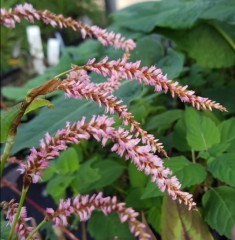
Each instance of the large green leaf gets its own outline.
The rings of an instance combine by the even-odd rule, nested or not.
[[[151,117],[149,117],[146,123],[146,129],[148,130],[152,130],[157,129],[158,131],[162,130],[166,130],[167,128],[171,127],[171,126],[174,122],[182,117],[182,110],[171,110],[167,111]]]
[[[154,64],[160,60],[164,55],[163,47],[156,39],[156,35],[154,39],[154,35],[149,35],[151,36],[147,36],[140,39],[136,42],[137,46],[133,51],[131,54],[130,59],[130,61],[134,61],[141,60],[141,65],[144,66],[150,66]]]
[[[175,28],[187,28],[192,26],[198,18],[204,9],[209,4],[200,5],[195,1],[180,2],[182,1],[160,1],[158,2],[152,2],[142,3],[131,6],[116,13],[113,16],[116,21],[116,24],[125,27],[129,28],[133,30],[144,32],[149,32],[153,30],[157,26]]]
[[[176,201],[171,200],[168,195],[164,197],[162,210],[161,229],[161,234],[162,240],[182,239],[199,240],[214,240],[210,233],[207,226],[203,221],[198,211],[192,211],[194,210],[189,211],[184,205],[180,204]]]
[[[214,24],[207,24],[203,23],[196,26],[189,30],[174,30],[170,31],[167,29],[162,29],[161,33],[167,37],[175,41],[178,47],[187,52],[190,57],[196,60],[198,64],[204,67],[215,68],[229,67],[235,65],[235,54],[234,43],[232,47],[232,45],[223,34],[221,34],[222,29],[218,25]]]
[[[161,68],[163,72],[163,73],[167,74],[168,79],[172,79],[178,77],[183,70],[184,60],[184,55],[181,53],[177,52],[171,48],[168,48],[166,56],[163,58],[157,63],[157,67]]]
[[[208,163],[208,169],[212,174],[214,177],[234,187],[235,187],[235,153],[230,153],[228,154],[224,154],[217,157],[216,157]]]
[[[220,131],[221,138],[221,142],[225,142],[234,140],[235,138],[235,119],[234,117],[229,119],[225,121],[224,121],[218,126]]]
[[[103,109],[98,107],[96,103],[90,101],[82,100],[66,99],[65,100],[63,96],[53,102],[55,108],[49,111],[44,109],[40,111],[39,115],[32,120],[28,124],[23,124],[19,127],[15,145],[13,146],[12,154],[17,152],[22,149],[27,148],[34,146],[36,147],[39,145],[39,141],[44,135],[47,131],[51,134],[55,134],[56,130],[66,127],[65,126],[66,121],[74,122],[80,120],[84,115],[89,119],[92,115],[101,114],[104,112]],[[127,104],[132,100],[138,97],[140,97],[142,90],[141,86],[136,82],[127,81],[122,83],[121,87],[117,90],[115,95],[120,99],[123,99],[124,103]]]
[[[132,234],[131,234],[127,223],[121,224],[120,221],[119,217],[114,213],[109,214],[108,216],[104,216],[104,214],[100,212],[94,212],[88,222],[88,226],[87,228],[90,235],[96,240],[108,240],[118,238],[118,239],[127,240],[133,240],[134,238]]]
[[[187,136],[186,136],[188,143],[191,147],[194,150],[199,151],[203,150],[207,150],[213,145],[219,143],[220,139],[220,134],[218,129],[213,121],[207,117],[206,117],[201,114],[196,110],[192,108],[186,108],[185,115],[184,117],[187,130]]]
[[[235,189],[231,187],[223,186],[219,187],[210,189],[209,191],[205,193],[202,200],[203,206],[203,210],[205,217],[205,221],[209,224],[211,228],[215,229],[220,235],[224,235],[230,239],[233,237],[231,235],[232,229],[235,225],[235,206],[234,202],[235,196]]]
[[[117,25],[131,29],[137,31],[145,32],[149,32],[153,30],[156,26],[161,27],[167,27],[176,29],[183,28],[189,28],[193,26],[197,20],[202,19],[213,19],[227,22],[235,25],[235,19],[234,12],[235,4],[233,0],[228,0],[206,1],[201,0],[193,1],[182,0],[178,1],[172,0],[165,1],[151,2],[136,4],[115,13],[113,17]]]
[[[182,151],[187,151],[191,149],[191,148],[188,143],[186,137],[187,130],[186,127],[185,120],[186,119],[182,118],[176,123],[173,133],[173,145],[177,150]]]
[[[21,106],[21,103],[18,104],[12,107],[6,111],[1,112],[1,137],[1,143],[3,143],[6,141],[11,125],[19,111]],[[25,115],[30,112],[35,110],[41,107],[46,106],[49,108],[52,108],[53,106],[50,101],[49,101],[45,99],[37,98],[33,100],[33,101],[27,108],[24,114]]]

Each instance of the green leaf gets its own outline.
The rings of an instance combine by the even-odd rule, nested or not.
[[[190,145],[193,150],[199,151],[203,150],[207,150],[213,145],[219,143],[220,139],[220,135],[219,131],[214,122],[210,119],[202,115],[196,110],[192,108],[186,108],[185,115],[185,121],[187,130],[186,137],[189,145]]]
[[[147,176],[142,172],[137,170],[137,168],[130,162],[128,166],[128,173],[130,184],[133,187],[144,187],[146,184],[148,180]]]
[[[0,224],[1,224],[0,227],[1,227],[0,232],[0,240],[2,240],[7,239],[11,229],[10,224],[9,226],[8,222],[2,220]]]
[[[101,179],[101,176],[98,168],[94,168],[92,165],[96,160],[97,162],[97,157],[95,157],[81,164],[79,169],[76,173],[75,178],[72,183],[71,186],[75,194],[81,193],[82,194],[88,193],[90,191],[95,189],[93,186],[97,181]]]
[[[170,110],[163,113],[161,113],[155,116],[149,117],[146,123],[146,130],[153,130],[157,129],[158,131],[162,130],[163,131],[167,129],[176,121],[182,117],[183,110]]]
[[[150,2],[137,4],[129,7],[117,12],[113,16],[117,23],[117,25],[129,28],[130,29],[143,32],[149,32],[153,30],[157,26],[175,28],[187,28],[191,27],[198,18],[206,6],[207,7],[208,3],[200,4],[196,1],[185,2],[175,1],[160,1],[158,2]]]
[[[207,24],[203,23],[196,26],[189,30],[174,30],[170,31],[167,29],[163,29],[160,33],[173,40],[174,40],[179,48],[187,52],[190,57],[196,60],[198,64],[204,67],[213,68],[220,68],[233,66],[235,63],[235,52],[234,47],[231,46],[227,40],[227,39],[217,30],[221,28],[215,24]]]
[[[136,209],[144,209],[149,208],[153,205],[153,201],[155,200],[149,199],[144,199],[141,197],[143,194],[145,190],[145,188],[143,187],[140,187],[136,188],[131,188],[127,195],[125,202],[126,202],[127,206],[130,206]]]
[[[193,185],[199,184],[205,180],[206,176],[206,170],[199,164],[190,162],[183,156],[177,156],[179,157],[175,157],[168,159],[164,160],[164,165],[172,170],[173,174],[174,175],[178,178],[182,185],[181,189],[182,188],[189,187]]]
[[[55,107],[54,106],[49,100],[40,98],[37,98],[33,100],[33,101],[27,108],[24,115],[26,115],[26,114],[39,108],[42,107],[46,106],[51,109],[51,108]]]
[[[66,189],[67,189],[73,180],[74,178],[74,176],[56,176],[50,180],[47,185],[46,189],[47,193],[51,195],[55,202],[58,203],[60,199],[65,198]]]
[[[98,107],[96,103],[90,101],[82,100],[66,99],[62,96],[51,103],[56,107],[49,112],[45,109],[42,109],[37,117],[32,120],[26,124],[22,124],[19,128],[15,144],[13,147],[11,154],[13,154],[25,148],[29,148],[33,146],[37,147],[39,144],[39,140],[43,137],[46,132],[53,134],[59,129],[64,128],[66,121],[73,122],[81,120],[82,116],[86,116],[88,120],[93,115],[103,114],[104,110]],[[124,104],[128,104],[131,100],[135,99],[140,96],[142,92],[142,88],[137,82],[125,81],[116,92],[116,96],[124,101]]]
[[[235,225],[235,206],[234,202],[235,196],[235,189],[231,187],[223,186],[220,187],[211,189],[204,194],[202,199],[203,209],[205,217],[205,221],[209,224],[211,228],[215,229],[220,235],[224,235],[228,238],[230,239],[232,238],[231,233],[232,229]]]
[[[87,229],[90,235],[96,240],[108,240],[118,238],[118,239],[127,240],[134,240],[134,238],[132,234],[131,234],[127,223],[121,224],[119,218],[116,213],[112,213],[107,216],[104,216],[103,213],[99,212],[94,212],[88,222],[88,226]],[[101,224],[96,224],[98,223],[103,223]]]
[[[194,185],[199,184],[205,180],[206,176],[206,171],[200,164],[189,162],[184,156],[180,156],[178,157],[174,157],[169,159],[165,159],[164,162],[165,167],[168,167],[179,180],[182,185],[182,189],[186,187],[189,187]],[[146,187],[141,198],[141,199],[145,199],[155,197],[163,196],[165,194],[160,191],[155,183],[149,182]]]
[[[229,154],[224,154],[214,158],[213,160],[208,163],[208,169],[212,174],[214,177],[234,187],[235,187],[235,153],[227,153]]]
[[[60,154],[60,155],[57,160],[56,166],[60,174],[64,175],[72,173],[79,169],[79,158],[77,153],[75,149],[71,147],[66,150],[67,151],[62,151]]]
[[[1,143],[3,143],[6,141],[11,125],[18,113],[20,109],[21,105],[21,103],[18,104],[10,108],[6,111],[1,112]],[[37,98],[32,101],[32,102],[27,108],[24,114],[25,115],[30,112],[35,110],[41,107],[46,106],[49,108],[52,108],[53,106],[50,101],[49,101],[45,99]]]
[[[162,198],[158,198],[158,202],[149,210],[147,219],[149,224],[153,227],[156,232],[160,234],[161,232],[161,220],[162,204]]]
[[[186,206],[170,199],[169,196],[165,196],[163,202],[162,212],[161,227],[161,234],[162,240],[182,239],[199,240],[213,240],[213,237],[211,235],[207,226],[203,221],[198,211],[189,211]],[[170,225],[170,230],[168,229]]]
[[[187,132],[186,129],[185,119],[183,118],[181,118],[176,124],[173,133],[173,145],[177,150],[182,151],[187,151],[191,150],[191,148],[188,143],[186,137]]]
[[[99,189],[112,184],[112,183],[120,177],[124,169],[124,166],[123,166],[117,162],[111,159],[105,159],[107,160],[100,161],[93,164],[93,168],[94,166],[97,170],[98,168],[98,172],[101,177],[96,182],[92,184],[92,189]]]
[[[164,54],[162,45],[156,40],[156,36],[155,35],[151,35],[142,38],[137,41],[137,47],[133,50],[131,54],[130,59],[131,62],[136,61],[141,59],[141,65],[144,66],[150,66],[154,64],[156,64],[156,62],[160,61],[161,58],[163,58]]]
[[[177,52],[171,48],[168,48],[167,55],[163,58],[157,63],[157,66],[162,69],[163,73],[167,74],[168,78],[168,79],[172,79],[178,77],[182,71],[183,70],[184,60],[184,55],[181,53]]]
[[[141,199],[153,198],[154,197],[164,196],[164,193],[160,191],[156,184],[157,183],[149,182],[145,188],[143,194],[142,193]]]
[[[220,123],[218,127],[220,132],[221,138],[221,142],[226,142],[231,141],[235,139],[235,119],[234,117],[229,119],[225,121],[224,120],[221,124]]]

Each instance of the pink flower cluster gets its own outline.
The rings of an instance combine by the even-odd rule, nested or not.
[[[90,59],[84,67],[84,69],[100,74],[104,76],[112,76],[121,75],[124,79],[131,80],[136,78],[139,83],[143,82],[147,85],[155,87],[155,91],[158,92],[163,90],[166,94],[169,90],[173,98],[176,94],[180,98],[182,102],[188,102],[194,107],[200,110],[200,108],[212,110],[212,107],[221,111],[227,111],[226,108],[212,100],[194,95],[194,91],[190,90],[187,90],[188,86],[180,86],[178,82],[173,82],[172,80],[168,80],[167,76],[162,73],[161,69],[157,69],[155,66],[147,67],[140,67],[141,61],[133,62],[126,62],[126,59],[123,59],[108,61],[108,57],[106,57],[98,63],[95,63],[96,58]],[[72,67],[76,70],[75,66]]]
[[[57,226],[62,225],[66,226],[68,224],[67,219],[70,215],[74,214],[78,215],[81,221],[87,221],[91,215],[94,210],[100,210],[106,215],[112,212],[116,212],[119,215],[121,223],[127,222],[129,223],[130,231],[137,237],[141,240],[145,240],[150,239],[150,235],[145,232],[145,225],[137,220],[136,218],[139,214],[131,208],[126,208],[124,203],[117,203],[117,197],[103,197],[103,193],[99,192],[101,193],[95,194],[90,197],[88,195],[82,196],[78,195],[73,199],[61,200],[59,204],[58,208],[55,212],[52,208],[47,208],[46,211],[47,213],[46,220],[52,220]]]
[[[32,219],[28,217],[27,216],[27,212],[25,207],[22,207],[21,210],[20,215],[19,217],[15,228],[14,231],[18,236],[21,240],[25,240],[29,235],[32,232],[33,228],[27,225],[26,222]],[[18,203],[15,203],[15,200],[13,199],[9,202],[2,202],[1,204],[3,207],[3,209],[7,209],[6,219],[8,220],[8,224],[11,226],[12,226],[18,206]],[[38,238],[34,237],[31,239],[35,240]]]
[[[95,37],[104,45],[111,45],[118,49],[122,49],[128,52],[134,49],[136,45],[132,39],[127,39],[121,36],[121,34],[116,34],[113,32],[108,32],[104,29],[102,29],[97,26],[89,26],[81,23],[74,20],[70,17],[66,18],[62,15],[56,15],[52,13],[47,10],[43,11],[39,10],[35,10],[31,4],[26,3],[22,5],[21,4],[17,5],[14,9],[7,10],[5,9],[1,9],[0,24],[11,28],[15,27],[15,23],[21,21],[21,19],[25,19],[30,22],[34,22],[34,20],[42,20],[45,24],[49,24],[54,27],[58,26],[61,28],[71,28],[75,31],[81,30],[82,37],[85,38],[87,34],[90,37]]]
[[[51,137],[47,132],[46,137],[46,141],[42,140],[41,139],[39,151],[33,148],[29,157],[26,163],[22,164],[20,170],[23,175],[24,172],[24,183],[27,187],[33,180],[34,183],[38,182],[41,175],[41,170],[45,169],[48,165],[48,161],[59,155],[59,152],[64,150],[67,148],[66,144],[71,143],[78,144],[83,139],[89,139],[93,137],[104,146],[105,146],[108,139],[112,140],[114,144],[110,151],[116,152],[120,156],[125,156],[126,160],[130,159],[138,169],[140,171],[144,171],[145,175],[150,175],[153,183],[154,181],[162,192],[166,190],[173,200],[177,199],[180,203],[182,202],[191,209],[195,204],[192,199],[192,194],[180,191],[180,183],[176,177],[169,177],[171,171],[163,166],[162,160],[157,156],[151,153],[151,146],[139,146],[140,139],[133,137],[128,130],[127,132],[122,128],[115,129],[112,126],[114,122],[113,118],[109,118],[106,116],[95,116],[85,125],[85,118],[84,118],[71,126],[68,122],[65,129],[58,130],[55,137]]]
[[[95,84],[90,82],[86,71],[82,70],[78,70],[70,73],[67,77],[62,83],[59,87],[59,89],[64,90],[67,97],[71,98],[80,99],[84,98],[90,100],[92,100],[98,103],[100,107],[103,106],[105,107],[106,113],[114,114],[115,111],[123,120],[123,124],[126,125],[130,124],[130,131],[136,133],[136,136],[140,135],[143,143],[151,146],[151,149],[154,153],[156,150],[166,156],[167,155],[163,148],[162,144],[158,142],[158,140],[154,138],[155,137],[144,130],[140,127],[138,122],[134,120],[134,118],[131,113],[129,113],[126,106],[121,104],[122,100],[117,101],[117,97],[108,94],[112,90],[108,90],[117,83],[119,84],[120,77],[118,74],[111,77],[115,79],[107,83],[99,84]]]

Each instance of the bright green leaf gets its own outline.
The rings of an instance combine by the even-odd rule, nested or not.
[[[227,153],[229,154],[224,154],[214,158],[213,160],[208,163],[208,169],[212,174],[214,177],[234,187],[235,187],[235,153]]]
[[[199,151],[203,150],[207,150],[213,145],[219,143],[220,139],[220,134],[218,129],[214,122],[210,119],[202,115],[196,110],[192,108],[186,108],[185,115],[185,122],[187,130],[186,137],[189,145],[190,145],[193,150]]]
[[[235,118],[233,118],[235,117],[231,118],[227,120],[222,122],[218,127],[220,131],[221,138],[221,142],[227,142],[235,139]]]
[[[178,156],[180,157],[175,157],[168,159],[164,160],[164,165],[172,170],[173,174],[174,175],[178,178],[182,185],[182,188],[189,187],[193,185],[199,184],[205,180],[206,176],[206,170],[199,164],[190,162],[183,156]]]
[[[228,238],[230,239],[232,238],[231,233],[232,229],[235,225],[235,206],[234,202],[235,196],[235,189],[231,187],[224,186],[220,186],[222,187],[213,188],[206,192],[203,197],[202,199],[204,215],[205,215],[205,221],[209,224],[211,228],[215,229],[220,235],[224,235]]]
[[[180,204],[176,201],[171,200],[169,196],[165,196],[164,198],[162,210],[161,229],[161,234],[162,240],[182,239],[199,240],[213,240],[213,238],[209,231],[208,227],[203,221],[198,211],[190,211],[182,204]]]
[[[79,167],[79,157],[75,149],[71,147],[66,150],[67,151],[62,151],[60,155],[57,160],[57,164],[56,165],[59,172],[64,175],[66,174],[75,172]]]
[[[65,194],[67,189],[72,181],[73,181],[74,177],[75,176],[56,176],[50,180],[47,185],[46,189],[47,193],[51,195],[56,203],[58,203],[60,199],[64,199],[66,195]]]

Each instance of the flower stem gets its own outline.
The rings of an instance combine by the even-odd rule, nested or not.
[[[38,231],[47,221],[44,219],[30,234],[26,239],[26,240],[30,240],[31,236],[32,238],[33,236],[37,231],[38,233]]]
[[[192,162],[195,163],[196,163],[195,151],[193,150],[191,150],[192,156]]]
[[[13,145],[15,141],[16,136],[14,135],[8,135],[6,143],[4,149],[1,161],[0,168],[0,175],[1,177],[4,169],[5,163],[9,155]]]
[[[16,228],[17,221],[20,215],[23,204],[28,190],[28,187],[24,188],[23,188],[19,204],[17,211],[15,215],[14,219],[8,239],[11,240],[14,232],[15,226]]]

